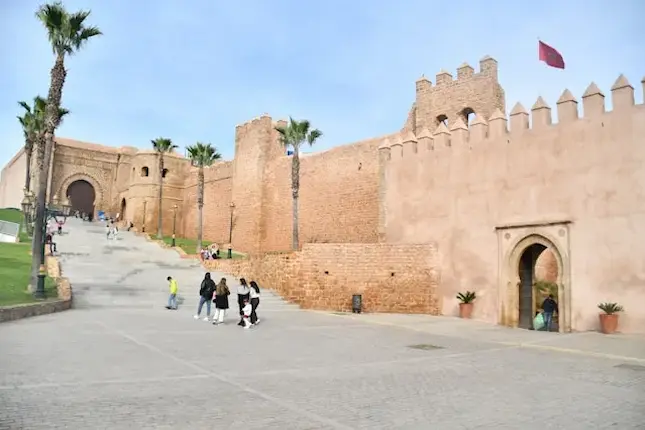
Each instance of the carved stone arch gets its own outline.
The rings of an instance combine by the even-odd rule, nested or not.
[[[86,173],[76,173],[67,177],[63,180],[59,189],[58,190],[58,194],[59,198],[63,199],[66,195],[67,191],[71,184],[78,180],[82,180],[88,182],[94,188],[95,196],[95,210],[104,206],[104,200],[105,194],[103,189],[98,180],[91,175]]]
[[[518,328],[519,318],[520,273],[519,275],[520,260],[525,251],[533,245],[540,245],[551,251],[556,261],[558,272],[557,280],[560,315],[560,324],[559,329],[562,333],[571,331],[571,276],[569,246],[569,233],[568,222],[550,223],[498,228],[499,258],[499,324]]]

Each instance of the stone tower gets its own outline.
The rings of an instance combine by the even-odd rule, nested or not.
[[[449,128],[459,116],[468,124],[469,115],[474,114],[488,120],[496,108],[505,113],[505,98],[504,91],[498,81],[498,65],[496,60],[487,56],[480,60],[480,73],[474,73],[474,69],[469,65],[465,63],[457,69],[457,79],[453,81],[453,77],[449,72],[442,70],[436,76],[436,82],[435,87],[424,75],[416,81],[416,99],[413,104],[402,132],[412,131],[415,135],[425,128],[431,132],[437,128],[440,122],[445,122]]]

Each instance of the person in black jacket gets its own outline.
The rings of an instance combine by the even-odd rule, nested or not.
[[[211,278],[210,273],[206,273],[204,279],[201,284],[199,293],[200,297],[197,313],[194,318],[199,320],[203,305],[206,304],[207,314],[206,318],[204,316],[204,321],[209,321],[211,313],[211,301],[213,298],[216,286],[214,282]]]
[[[553,295],[550,294],[544,301],[542,305],[544,322],[545,322],[545,331],[551,331],[553,316],[554,312],[558,312],[558,306],[556,301],[554,300]]]

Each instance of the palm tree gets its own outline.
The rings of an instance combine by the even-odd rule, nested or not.
[[[291,118],[286,126],[279,126],[274,129],[279,133],[281,142],[285,147],[292,146],[293,152],[291,170],[292,208],[292,249],[296,252],[299,248],[298,211],[299,185],[300,162],[299,157],[300,148],[306,141],[311,147],[323,134],[319,129],[311,129],[310,121],[306,120],[298,121]]]
[[[24,110],[23,115],[17,118],[22,127],[25,140],[24,148],[26,157],[26,168],[25,189],[29,191],[31,188],[31,176],[32,158],[38,142],[42,136],[47,102],[43,97],[36,96],[33,101],[33,107],[23,101],[17,102]],[[57,128],[63,119],[69,112],[66,108],[58,108],[58,119]],[[39,154],[43,156],[42,146],[41,144]]]
[[[63,88],[67,74],[64,62],[66,56],[72,55],[77,52],[92,38],[103,34],[96,26],[87,26],[85,22],[91,12],[87,10],[83,10],[70,14],[59,0],[39,7],[36,16],[47,30],[48,38],[55,56],[55,62],[50,73],[51,78],[47,102],[42,138],[39,143],[44,146],[42,161],[38,166],[38,190],[36,204],[36,215],[32,245],[32,277],[31,288],[35,284],[40,264],[44,264],[43,229],[45,221],[45,210],[47,186],[47,180],[49,173],[51,155],[54,143],[54,134],[60,119],[58,115],[61,102]]]
[[[163,191],[164,163],[164,154],[173,152],[178,146],[173,144],[171,139],[167,138],[158,138],[151,141],[153,148],[157,153],[159,158],[159,192],[158,197],[159,201],[158,204],[158,229],[157,236],[158,240],[163,238],[162,220],[162,207]]]
[[[221,155],[211,143],[205,143],[197,142],[195,145],[187,147],[188,154],[193,163],[193,165],[199,168],[198,173],[198,190],[197,194],[198,216],[198,232],[196,250],[198,255],[202,247],[203,231],[203,217],[204,195],[204,168],[211,165],[217,160],[221,159]]]

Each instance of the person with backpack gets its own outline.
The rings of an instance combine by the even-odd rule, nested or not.
[[[199,292],[200,297],[197,312],[193,319],[199,319],[201,314],[202,309],[204,304],[206,304],[206,310],[207,314],[203,321],[210,321],[211,309],[211,301],[215,292],[216,286],[214,282],[211,278],[211,274],[207,272],[201,284]]]

